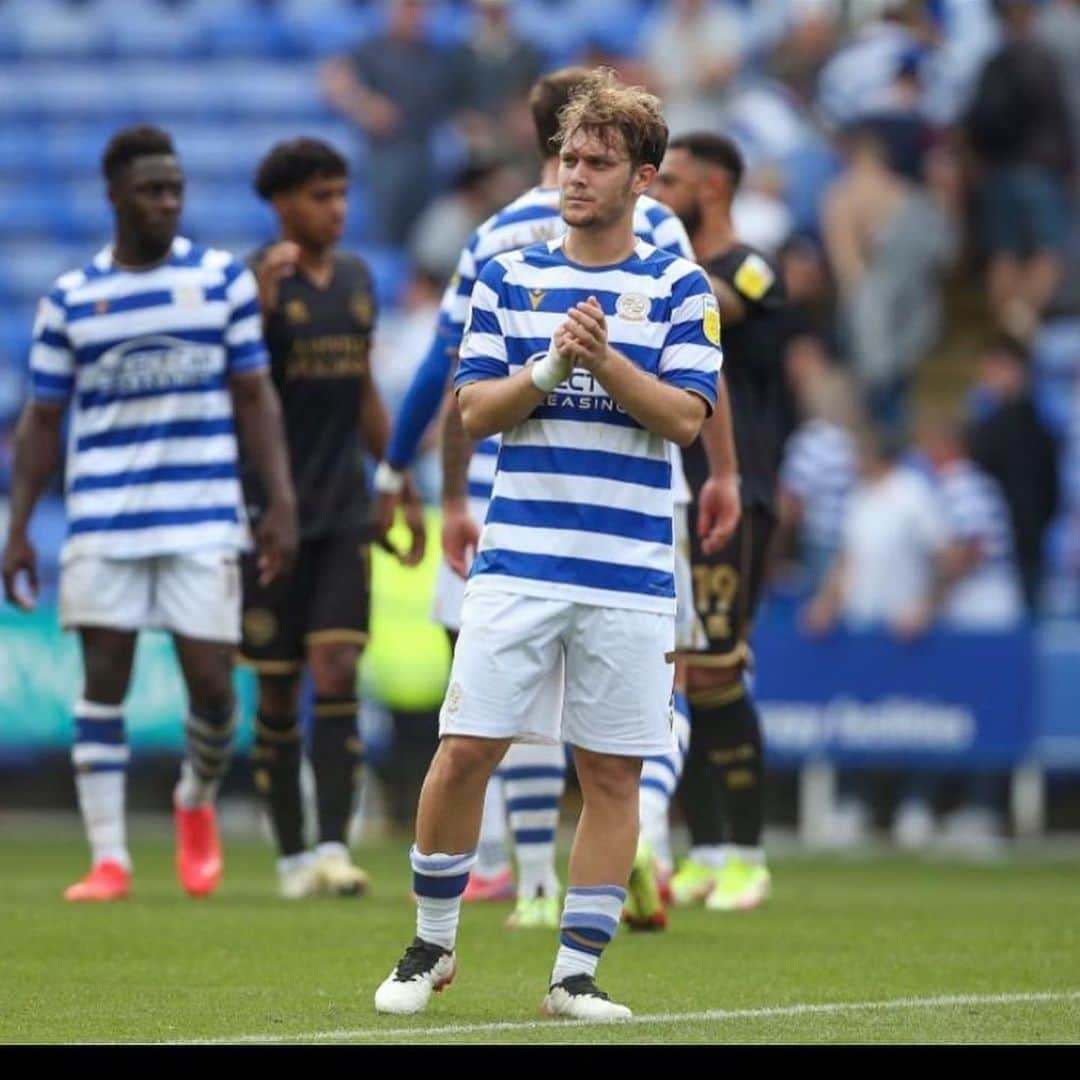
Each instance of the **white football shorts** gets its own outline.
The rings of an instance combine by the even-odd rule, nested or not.
[[[459,735],[547,743],[566,742],[597,753],[641,757],[673,753],[675,746],[672,730],[673,665],[665,658],[674,647],[674,618],[668,615],[537,598],[471,584],[466,592],[448,689],[440,714],[440,735]]]
[[[241,587],[237,553],[218,550],[133,559],[113,559],[96,556],[76,556],[62,564],[60,578],[60,617],[63,628],[103,627],[121,630],[161,629],[198,640],[238,643],[240,639]]]

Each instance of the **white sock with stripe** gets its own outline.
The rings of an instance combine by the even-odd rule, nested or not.
[[[446,854],[442,853],[422,854],[414,845],[410,850],[410,861],[413,872],[413,889],[417,902],[416,935],[423,940],[453,951],[460,917],[461,897],[466,887],[470,871],[476,860],[476,851],[460,854]]]
[[[615,934],[626,897],[626,889],[613,885],[572,887],[568,888],[560,926],[560,944],[550,982],[552,986],[571,976],[581,974],[594,975],[602,952]]]
[[[111,860],[130,870],[132,864],[126,840],[125,803],[126,771],[130,756],[125,734],[122,707],[79,700],[74,709],[76,732],[72,755],[79,806],[91,851],[92,865]]]

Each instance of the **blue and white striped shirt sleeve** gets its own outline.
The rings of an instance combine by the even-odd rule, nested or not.
[[[509,374],[508,354],[499,315],[500,297],[505,268],[498,259],[493,259],[485,267],[472,291],[468,320],[460,349],[458,369],[454,381],[455,392],[471,382],[504,377]]]
[[[656,247],[666,252],[680,256],[692,262],[696,259],[689,236],[680,218],[665,207],[659,205],[649,209],[646,215],[652,231],[651,243]]]
[[[717,383],[722,361],[720,342],[719,315],[715,299],[706,277],[700,269],[696,268],[677,281],[672,289],[670,323],[659,362],[659,377],[662,381],[696,393],[704,399],[711,415],[717,401]]]
[[[268,366],[268,358],[263,338],[261,318],[258,302],[256,281],[251,271],[239,262],[232,262],[226,270],[226,297],[229,309],[229,316],[225,331],[225,340],[228,374],[233,375],[260,370]]]
[[[67,333],[63,291],[57,286],[40,301],[34,323],[30,362],[32,397],[38,401],[66,404],[74,387],[76,366],[74,352]]]
[[[456,353],[460,348],[468,315],[469,302],[477,279],[477,267],[474,251],[476,236],[475,232],[459,257],[455,272],[447,286],[440,305],[438,325],[440,335],[447,350]]]

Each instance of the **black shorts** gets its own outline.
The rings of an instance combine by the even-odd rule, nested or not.
[[[248,553],[243,560],[243,613],[240,661],[265,674],[290,674],[303,668],[308,646],[322,642],[352,642],[362,647],[368,639],[370,599],[370,560],[368,535],[364,532],[350,532],[301,541],[292,573],[265,586],[258,585],[255,553]]]
[[[697,651],[679,651],[690,665],[714,667],[743,667],[750,659],[748,640],[754,616],[763,591],[767,551],[775,526],[775,517],[770,510],[761,505],[744,509],[737,528],[723,548],[713,555],[704,555],[695,527],[690,529],[692,579],[695,614],[708,643],[707,648]]]

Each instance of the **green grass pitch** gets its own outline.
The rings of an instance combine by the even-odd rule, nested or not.
[[[368,898],[288,903],[275,898],[271,850],[260,840],[228,842],[226,879],[215,897],[197,902],[182,896],[173,876],[171,842],[161,829],[131,829],[137,871],[132,899],[108,906],[66,905],[59,894],[85,867],[85,849],[74,820],[70,829],[0,833],[0,1041],[39,1043],[236,1041],[418,1043],[1074,1043],[1080,1041],[1080,862],[1024,858],[978,867],[898,858],[830,859],[789,856],[773,860],[775,899],[764,910],[732,916],[678,909],[666,932],[642,936],[621,931],[600,969],[600,984],[643,1019],[612,1026],[569,1025],[538,1016],[554,952],[554,932],[503,930],[507,905],[468,906],[464,913],[457,980],[418,1018],[377,1017],[371,995],[414,932],[405,838],[357,852],[375,882]]]

